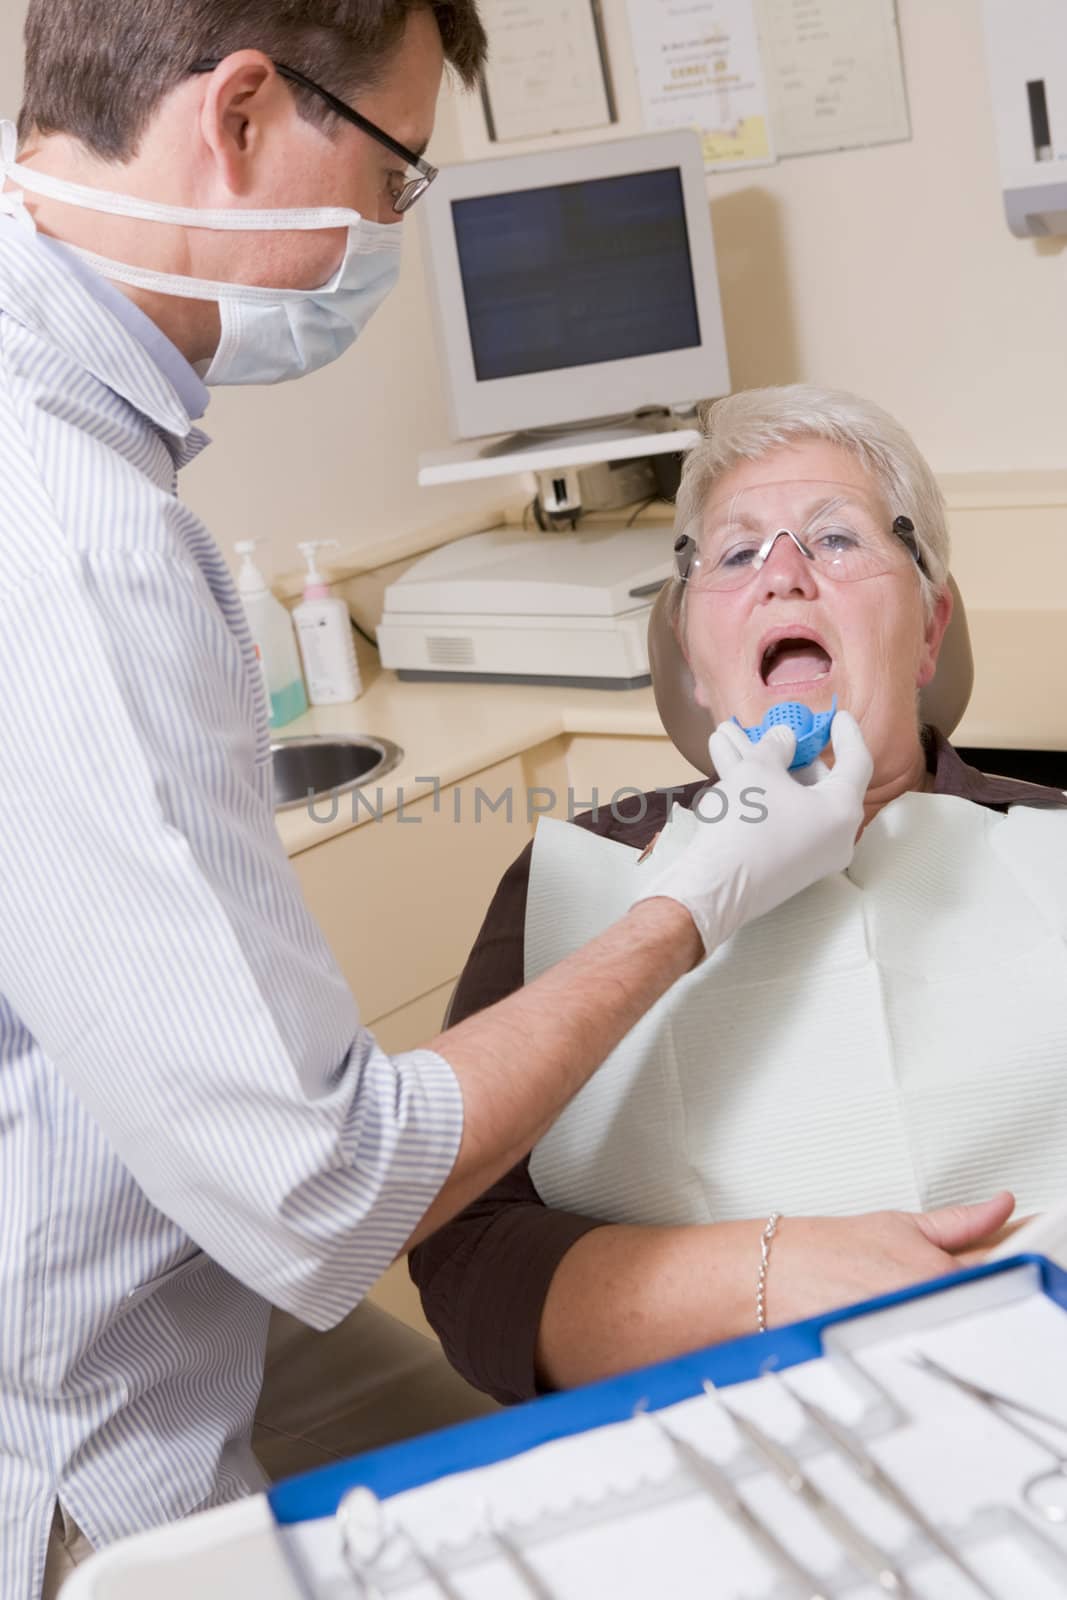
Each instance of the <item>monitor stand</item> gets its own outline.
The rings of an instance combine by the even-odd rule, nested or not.
[[[571,429],[546,429],[461,442],[443,451],[420,454],[418,483],[427,486],[522,473],[581,467],[597,463],[687,450],[699,442],[701,436],[698,427],[684,425],[675,416],[658,412],[653,415],[603,419],[596,423]]]

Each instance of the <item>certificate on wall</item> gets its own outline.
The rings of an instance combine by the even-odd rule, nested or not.
[[[603,126],[616,120],[598,0],[481,0],[480,10],[489,36],[488,60],[482,83],[482,96],[489,138],[495,141],[529,139]]]
[[[628,0],[628,11],[645,127],[650,130],[694,126],[703,137],[705,164],[708,169],[767,164],[775,157],[753,0]]]
[[[797,155],[860,147],[910,138],[910,126],[894,0],[759,0],[765,67],[778,155]]]

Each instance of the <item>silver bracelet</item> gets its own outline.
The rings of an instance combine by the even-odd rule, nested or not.
[[[756,1295],[756,1309],[757,1331],[762,1332],[767,1331],[766,1314],[766,1285],[771,1248],[782,1214],[776,1211],[771,1213],[760,1237],[761,1260],[758,1273]]]

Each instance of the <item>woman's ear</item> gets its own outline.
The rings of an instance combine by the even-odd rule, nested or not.
[[[931,682],[936,672],[940,648],[953,611],[953,597],[947,583],[938,593],[933,610],[925,626],[922,651],[916,680],[918,688],[922,688]]]

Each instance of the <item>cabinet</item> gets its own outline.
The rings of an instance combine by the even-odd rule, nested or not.
[[[424,1041],[436,1029],[500,877],[532,836],[535,818],[530,797],[545,789],[566,795],[562,740],[556,740],[502,762],[374,820],[369,820],[295,857],[294,864],[306,898],[359,1002],[363,1018],[373,1028],[381,1021],[388,1049],[403,1049]]]
[[[572,736],[567,743],[566,762],[569,783],[579,810],[589,809],[594,796],[602,810],[622,801],[636,790],[640,793],[658,788],[681,787],[705,776],[690,765],[666,737],[626,737],[583,734]]]

